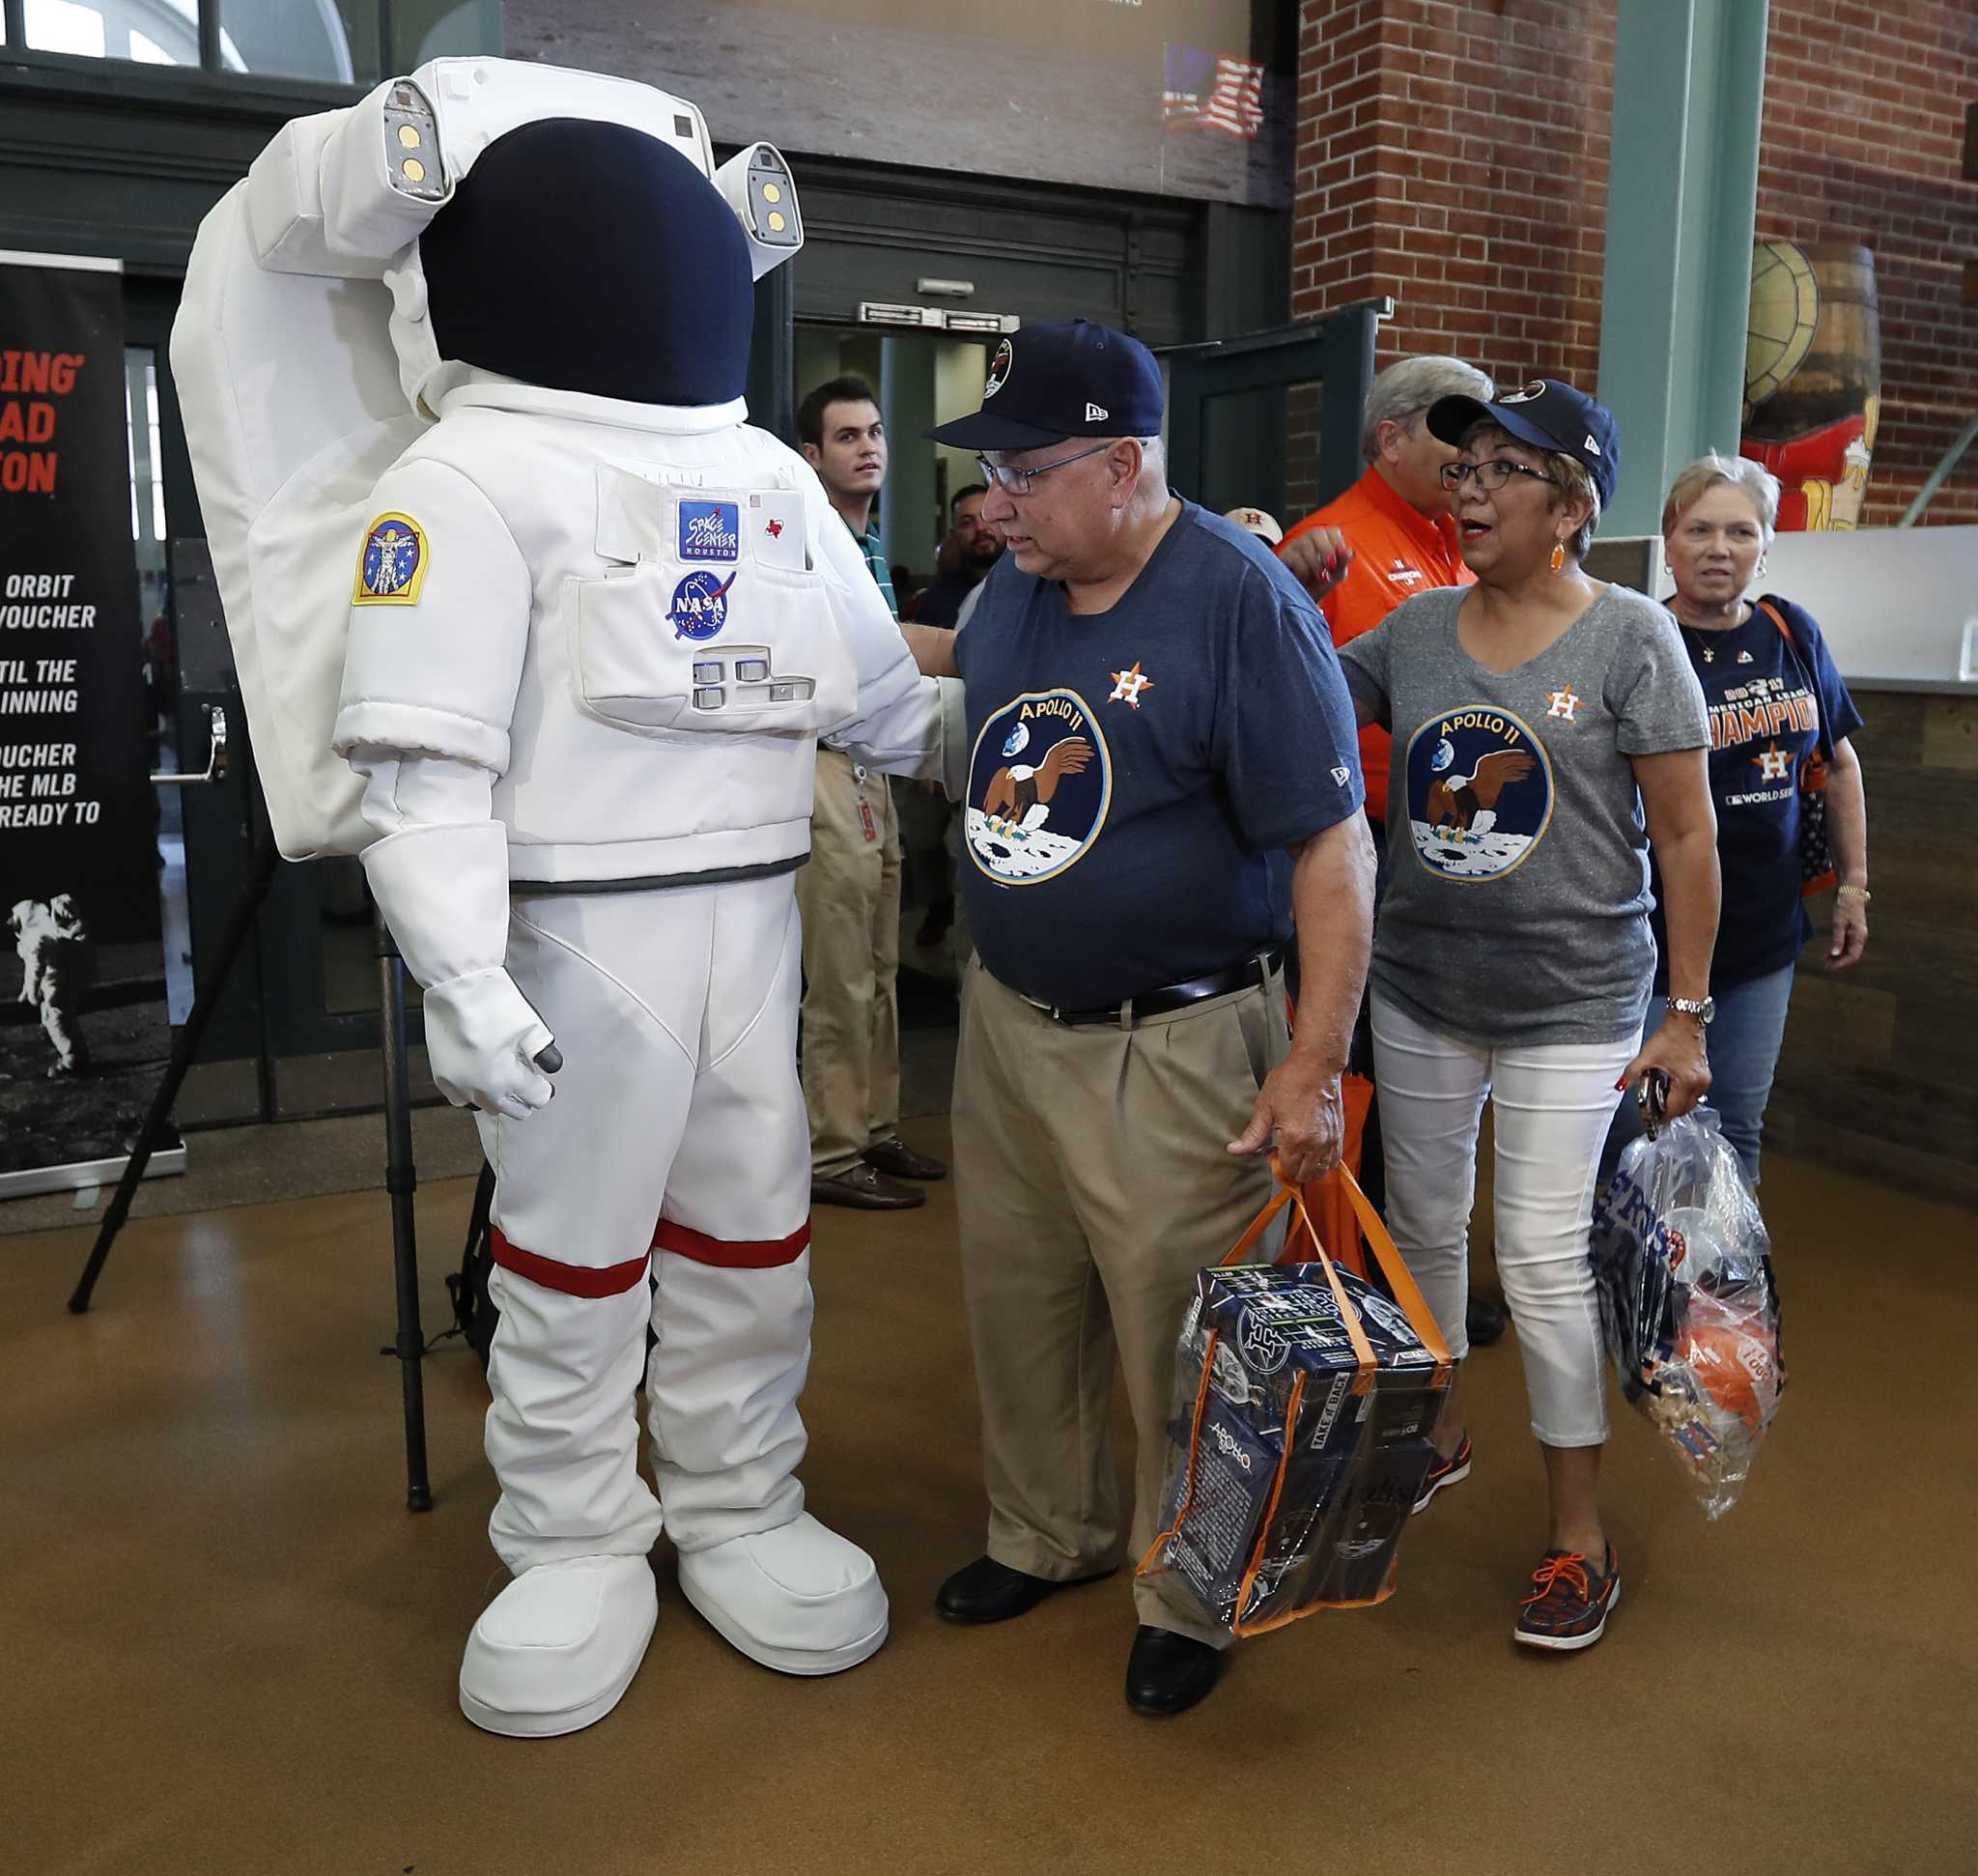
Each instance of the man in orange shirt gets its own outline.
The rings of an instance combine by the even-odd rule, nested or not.
[[[1278,552],[1301,581],[1317,572],[1306,560],[1324,557],[1322,538],[1304,549],[1296,545],[1322,529],[1338,529],[1353,555],[1346,577],[1320,603],[1337,646],[1369,631],[1404,600],[1432,587],[1472,583],[1473,578],[1460,558],[1449,494],[1439,485],[1438,470],[1457,452],[1429,434],[1424,420],[1428,406],[1444,395],[1466,395],[1487,403],[1496,393],[1489,377],[1452,356],[1425,355],[1405,359],[1380,372],[1370,390],[1363,422],[1362,449],[1369,468],[1350,489],[1290,529]],[[1381,851],[1390,753],[1388,732],[1369,725],[1359,731],[1369,816]]]
[[[1496,395],[1490,377],[1454,357],[1429,355],[1403,359],[1380,373],[1370,387],[1363,419],[1362,446],[1368,469],[1351,488],[1291,528],[1278,550],[1286,566],[1310,588],[1321,583],[1322,564],[1337,554],[1342,537],[1352,557],[1345,578],[1319,601],[1337,646],[1370,630],[1402,601],[1432,587],[1473,583],[1474,577],[1461,560],[1449,496],[1438,481],[1439,469],[1458,452],[1430,434],[1424,420],[1427,408],[1443,395],[1465,395],[1486,403]],[[1391,740],[1387,730],[1369,725],[1358,731],[1370,818],[1384,886],[1387,849],[1384,831]],[[1503,1314],[1491,1300],[1472,1289],[1468,1328],[1472,1344],[1493,1342],[1503,1333]],[[1371,1116],[1362,1162],[1370,1174],[1377,1165]],[[1363,1037],[1356,1036],[1356,1059],[1367,1060]]]

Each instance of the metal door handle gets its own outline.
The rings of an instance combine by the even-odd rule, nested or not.
[[[153,784],[199,785],[215,782],[227,774],[230,764],[228,745],[228,724],[222,707],[210,704],[208,711],[210,737],[209,762],[204,772],[162,772],[151,774],[150,780]]]

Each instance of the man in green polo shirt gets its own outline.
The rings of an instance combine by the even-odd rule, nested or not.
[[[884,1210],[923,1205],[926,1196],[913,1180],[936,1180],[946,1175],[945,1163],[915,1151],[898,1138],[899,1061],[896,983],[899,939],[901,854],[893,803],[886,778],[856,765],[849,756],[819,745],[810,861],[798,875],[798,895],[804,928],[803,1080],[812,1133],[812,1202]],[[898,609],[871,508],[884,482],[889,453],[881,412],[865,380],[848,376],[832,379],[806,395],[798,413],[799,441],[838,515],[857,541],[890,611]]]

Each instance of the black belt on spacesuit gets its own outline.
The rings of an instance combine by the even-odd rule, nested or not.
[[[802,854],[773,861],[676,874],[568,881],[535,881],[510,880],[510,898],[537,898],[609,895],[725,884],[777,876],[796,871],[808,862],[808,850]]]
[[[1115,1026],[1131,1029],[1142,1019],[1168,1013],[1255,985],[1267,985],[1271,976],[1283,967],[1284,949],[1278,948],[1224,970],[1150,990],[1116,1004],[1073,1009],[1046,1004],[1026,996],[1023,1000],[1053,1020],[1067,1026]]]

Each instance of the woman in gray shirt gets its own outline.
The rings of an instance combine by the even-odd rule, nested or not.
[[[1429,430],[1460,450],[1443,471],[1475,585],[1422,593],[1340,652],[1361,719],[1391,728],[1390,882],[1380,908],[1371,971],[1372,1032],[1387,1169],[1389,1224],[1458,1357],[1466,1351],[1467,1235],[1482,1102],[1494,1101],[1496,1261],[1518,1338],[1550,1494],[1548,1543],[1513,1632],[1528,1646],[1577,1650],[1597,1641],[1620,1590],[1619,1558],[1602,1526],[1596,1489],[1606,1428],[1603,1349],[1586,1250],[1597,1158],[1617,1088],[1664,1070],[1671,1115],[1692,1107],[1710,1085],[1704,1044],[1718,884],[1703,696],[1673,623],[1645,596],[1590,580],[1579,565],[1619,469],[1619,438],[1609,412],[1568,384],[1542,380],[1494,403],[1445,397],[1427,412]],[[1665,1022],[1642,1037],[1653,969],[1648,856],[1652,842],[1666,886],[1672,995]],[[1469,1471],[1471,1449],[1458,1411],[1449,1411],[1418,1507]]]

